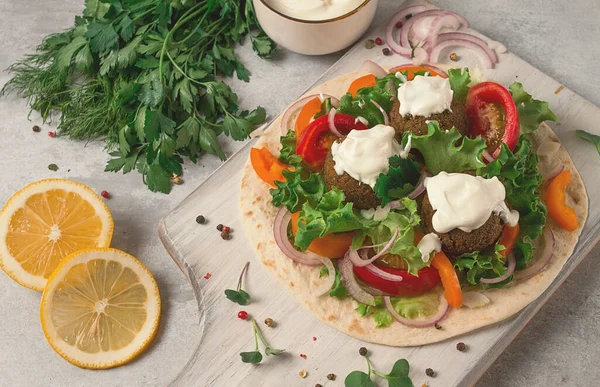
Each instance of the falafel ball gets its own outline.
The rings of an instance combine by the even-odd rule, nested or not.
[[[495,244],[499,238],[503,230],[503,224],[500,217],[493,213],[483,226],[470,232],[463,231],[457,228],[445,233],[439,233],[434,230],[432,223],[432,219],[435,212],[432,207],[427,194],[425,194],[421,205],[420,213],[424,228],[426,233],[434,232],[438,235],[441,241],[443,251],[450,257],[456,257],[466,253],[483,250]]]
[[[427,126],[425,122],[431,120],[437,120],[442,130],[450,130],[453,126],[463,135],[468,135],[467,123],[464,104],[455,99],[452,100],[451,107],[451,111],[447,110],[441,113],[435,114],[428,117],[416,116],[408,115],[404,117],[399,113],[400,103],[398,99],[395,99],[390,112],[390,125],[396,130],[396,140],[401,141],[404,131],[410,131],[417,135],[426,135],[428,132]]]
[[[327,189],[330,190],[335,187],[343,191],[346,197],[346,202],[352,202],[357,209],[369,209],[377,207],[381,204],[381,199],[377,197],[377,196],[371,187],[367,184],[362,183],[355,179],[345,172],[341,175],[338,175],[334,168],[335,163],[333,159],[331,151],[330,150],[326,158],[323,171],[324,173],[324,181]]]

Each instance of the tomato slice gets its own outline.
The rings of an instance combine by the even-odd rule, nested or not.
[[[402,72],[407,71],[407,80],[411,80],[414,79],[414,73],[421,71],[429,72],[430,76],[439,76],[443,78],[447,78],[447,75],[438,71],[441,71],[429,66],[423,65],[419,66],[409,65],[401,65],[403,66],[398,66],[391,69],[388,73]]]
[[[366,268],[355,266],[354,269],[355,276],[368,285],[391,295],[400,296],[415,296],[423,294],[430,290],[440,283],[440,277],[437,270],[432,267],[426,267],[418,271],[418,276],[414,276],[406,270],[375,265],[380,269],[391,274],[402,276],[403,280],[399,282],[389,280],[381,277],[373,273]]]
[[[315,98],[309,101],[303,106],[298,115],[295,122],[295,128],[296,138],[299,138],[301,134],[304,130],[310,123],[310,121],[314,115],[320,112],[321,108],[321,101],[317,96]]]
[[[349,93],[354,97],[357,93],[359,89],[367,87],[375,86],[376,84],[376,79],[375,75],[371,74],[368,74],[358,78],[351,83],[348,89],[348,93]]]
[[[329,131],[328,114],[318,118],[311,123],[302,133],[297,143],[297,154],[310,166],[313,171],[318,171],[322,170],[327,155],[333,142],[338,138]],[[364,130],[368,127],[350,115],[338,113],[334,118],[334,123],[339,132],[345,135],[352,130]]]
[[[344,232],[346,233],[328,234],[321,238],[318,238],[312,241],[307,250],[322,256],[332,258],[339,258],[343,257],[350,247],[354,236],[355,236],[356,232]],[[292,213],[291,222],[291,227],[292,235],[295,236],[297,232],[298,228],[297,224],[300,212]]]
[[[497,157],[501,149],[500,145],[503,141],[512,151],[516,145],[518,140],[520,127],[518,113],[513,99],[510,93],[506,88],[499,84],[494,82],[482,82],[470,88],[466,100],[465,110],[470,136],[473,138],[479,136],[484,138],[488,147],[488,152],[493,153],[493,157]]]
[[[291,169],[292,167],[281,162],[274,156],[272,154],[267,148],[263,147],[264,148],[252,148],[250,152],[250,160],[254,170],[261,179],[276,188],[275,181],[286,181],[282,174],[282,170]]]

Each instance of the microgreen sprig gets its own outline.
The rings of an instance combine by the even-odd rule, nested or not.
[[[395,362],[390,372],[386,374],[373,369],[369,358],[365,354],[365,358],[368,368],[367,374],[361,371],[352,371],[345,379],[344,383],[346,387],[374,387],[375,385],[371,378],[371,373],[387,380],[389,387],[413,387],[413,384],[408,375],[409,371],[409,362],[405,359],[401,359]]]
[[[256,323],[255,318],[251,320],[252,325],[255,344],[255,350],[247,352],[241,352],[240,354],[242,362],[256,364],[261,362],[263,358],[262,354],[259,350],[259,346],[258,341],[262,343],[265,348],[265,356],[275,355],[279,355],[286,351],[283,349],[277,349],[269,347],[261,333]]]
[[[247,305],[251,298],[249,294],[241,288],[243,276],[249,265],[248,261],[243,268],[239,278],[236,290],[230,289],[226,289],[224,292],[227,298],[233,302],[237,303],[240,305]]]

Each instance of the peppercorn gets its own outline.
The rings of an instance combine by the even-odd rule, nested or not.
[[[400,29],[403,25],[404,24],[400,21],[398,22],[397,22],[395,26],[396,26],[396,28]]]
[[[174,184],[179,185],[183,183],[183,181],[179,176],[175,175],[174,175],[172,179],[172,180]]]
[[[412,18],[413,15],[411,14],[407,14],[406,16],[406,20],[410,20],[408,19]]]
[[[34,125],[32,128],[33,131],[37,133],[41,131],[41,129],[38,125]]]
[[[388,48],[384,48],[382,51],[382,53],[386,56],[392,55],[391,54],[391,50]]]
[[[331,381],[335,381],[336,379],[336,375],[332,373],[331,373],[327,375],[327,379]]]
[[[101,196],[104,198],[109,198],[110,196],[110,195],[106,190],[102,190],[104,191],[101,191]]]
[[[427,368],[425,371],[426,375],[430,377],[434,377],[435,376],[435,372],[431,368]]]
[[[458,60],[457,54],[455,53],[451,53],[449,57],[451,59],[449,60],[456,61]]]
[[[204,224],[206,220],[204,216],[202,215],[200,215],[196,217],[196,222],[199,224]]]
[[[374,47],[375,45],[375,43],[373,39],[367,39],[365,42],[365,48],[370,49]]]
[[[274,325],[274,320],[271,318],[266,318],[264,321],[265,324],[269,327],[273,327]]]
[[[359,350],[359,354],[362,356],[366,356],[368,351],[365,347],[361,347]]]
[[[302,378],[306,378],[307,374],[307,371],[303,370],[302,369],[299,373],[299,376]]]
[[[434,324],[435,328],[435,329],[440,330],[442,329],[442,326],[437,323]]]
[[[317,337],[312,337],[313,342],[314,341],[317,341]]]
[[[231,228],[228,226],[223,226],[223,230],[221,231],[226,232],[228,233],[231,232]]]
[[[221,237],[223,240],[227,240],[230,239],[230,236],[229,232],[224,231],[222,232],[221,233]]]
[[[457,350],[462,352],[466,351],[467,348],[465,344],[466,343],[460,342],[456,345]]]
[[[375,40],[375,42],[377,45],[381,45],[383,44],[383,40],[379,37],[378,36]]]
[[[324,387],[320,384],[318,383],[314,386],[317,387]]]
[[[216,227],[216,228],[218,231],[222,231],[224,226],[222,224],[218,224]]]
[[[241,320],[246,320],[248,316],[248,313],[245,311],[240,311],[238,314],[238,318],[243,319]]]

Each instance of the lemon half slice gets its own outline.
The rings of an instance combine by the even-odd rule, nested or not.
[[[100,369],[109,368],[124,364],[132,360],[146,348],[155,336],[159,322],[161,305],[158,287],[152,275],[145,266],[134,257],[119,250],[118,249],[92,249],[76,252],[64,259],[49,279],[42,297],[40,316],[43,330],[49,343],[55,351],[68,361],[82,368]]]
[[[0,265],[11,278],[22,285],[43,292],[46,281],[63,258],[75,251],[95,247],[109,247],[114,227],[111,215],[104,201],[90,188],[81,183],[64,179],[46,179],[28,185],[13,195],[8,201],[0,213]]]

